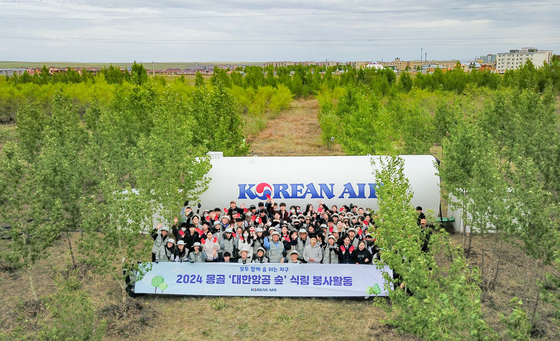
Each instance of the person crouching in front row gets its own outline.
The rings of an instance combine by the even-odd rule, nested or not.
[[[247,249],[243,249],[242,251],[241,249],[241,258],[239,258],[238,263],[245,264],[247,264],[251,262],[250,258],[248,258],[248,251]]]
[[[298,259],[299,255],[297,251],[298,250],[292,250],[290,253],[290,258],[286,257],[286,262],[289,263],[297,264],[301,264],[302,262]],[[284,260],[283,261],[284,263]]]
[[[257,249],[257,253],[252,262],[253,263],[269,263],[269,259],[265,256],[265,250],[262,246]]]

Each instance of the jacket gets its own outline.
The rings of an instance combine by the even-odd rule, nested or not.
[[[154,230],[152,234],[153,240],[154,238],[154,243],[152,249],[152,253],[157,254],[161,246],[166,244],[166,243],[168,236],[167,234],[164,238],[161,233],[161,229],[157,230]]]
[[[303,258],[306,262],[311,263],[317,263],[317,264],[321,262],[323,255],[322,249],[318,243],[316,243],[314,247],[310,244],[306,246],[303,252]],[[313,261],[310,260],[313,259]]]
[[[162,245],[156,254],[156,262],[166,262],[173,261],[174,257],[175,250],[175,246],[174,245],[171,249],[167,248],[167,245]]]
[[[207,255],[202,251],[198,251],[200,252],[196,253],[193,251],[194,252],[190,252],[188,257],[189,257],[190,262],[194,263],[201,262],[205,262],[207,258]]]
[[[322,263],[325,264],[338,264],[339,262],[339,258],[340,250],[336,244],[335,244],[331,247],[330,245],[326,245],[323,251],[323,256]]]
[[[267,237],[266,239],[265,237],[264,246],[268,251],[268,257],[271,263],[280,263],[282,258],[283,258],[284,249],[284,245],[280,240],[276,243],[275,243],[271,240],[270,242]]]
[[[345,245],[340,246],[340,250],[341,250],[339,258],[339,262],[342,264],[355,264],[354,257],[353,253],[354,254],[355,250],[354,246],[350,244],[347,248]]]
[[[372,264],[372,256],[370,252],[365,248],[362,250],[356,249],[354,252],[354,259],[355,263],[362,264]]]
[[[205,239],[202,240],[202,251],[206,254],[208,258],[207,261],[214,261],[213,252],[215,249],[216,251],[216,258],[218,255],[219,250],[220,252],[220,246],[218,242],[217,237],[213,237],[211,240]]]
[[[253,259],[252,263],[269,263],[269,259],[265,256],[263,255],[262,259],[257,256],[256,255],[254,259]]]

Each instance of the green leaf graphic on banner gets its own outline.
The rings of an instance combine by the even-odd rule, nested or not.
[[[366,293],[369,295],[373,295],[373,294],[377,295],[381,294],[381,290],[378,284],[376,282],[372,288],[372,286],[368,286],[366,289]]]
[[[167,283],[162,283],[157,287],[162,290],[162,292],[166,289],[167,289],[168,286]]]
[[[377,296],[378,295],[381,294],[382,291],[377,283],[375,283],[373,287],[373,290]]]
[[[152,286],[156,287],[155,288],[154,294],[155,293],[157,292],[157,289],[163,282],[164,284],[164,280],[162,276],[155,276],[151,281]],[[167,285],[166,286],[167,288]]]

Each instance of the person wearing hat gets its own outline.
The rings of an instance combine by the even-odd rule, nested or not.
[[[292,249],[294,249],[299,252],[298,253],[299,259],[302,263],[304,261],[303,256],[303,252],[305,248],[309,243],[308,232],[304,229],[303,228],[298,230],[298,238],[295,240],[291,241]]]
[[[161,246],[158,251],[156,255],[156,262],[169,262],[174,260],[174,255],[176,251],[175,248],[175,243],[174,239],[170,238],[168,238],[166,244]]]
[[[309,243],[305,248],[303,254],[303,258],[306,263],[313,263],[317,264],[321,263],[322,258],[323,254],[322,250],[320,246],[317,242],[317,237],[313,235],[309,237]]]
[[[250,257],[249,259],[248,256],[248,251],[247,249],[244,249],[240,250],[241,257],[238,259],[238,263],[245,264],[251,263]]]
[[[191,263],[204,263],[207,259],[207,254],[200,250],[201,244],[200,242],[196,242],[193,246],[193,251],[189,253],[189,259]]]
[[[323,255],[322,262],[324,264],[338,264],[339,262],[340,249],[336,243],[336,239],[333,235],[329,235],[327,243],[323,251]]]
[[[183,238],[184,241],[186,246],[189,250],[189,252],[192,252],[194,243],[199,242],[200,244],[200,237],[196,229],[195,225],[191,224],[188,227],[188,231],[186,235]]]
[[[264,246],[268,251],[268,257],[271,263],[279,263],[283,262],[284,253],[285,253],[284,245],[279,239],[281,234],[276,231],[271,233],[271,238],[265,238],[264,242]]]
[[[227,228],[223,234],[222,239],[220,243],[220,247],[223,252],[229,252],[233,259],[237,258],[237,247],[235,243],[235,239],[233,236],[233,231],[231,228]]]
[[[254,249],[257,248],[264,246],[264,241],[265,237],[264,234],[264,230],[260,227],[258,227],[254,230],[253,235],[253,247]]]
[[[206,238],[201,239],[202,249],[202,250],[207,256],[206,262],[212,262],[218,259],[219,254],[220,250],[220,247],[217,236],[216,238],[211,231],[208,231],[205,237]]]
[[[185,244],[183,240],[178,240],[177,245],[173,259],[174,262],[187,262],[189,261],[188,256],[189,251],[188,250],[185,246]]]
[[[299,259],[299,255],[297,251],[296,250],[292,250],[290,253],[290,258],[286,257],[286,263],[300,264],[302,263]]]
[[[372,255],[372,259],[378,259],[379,257],[379,249],[376,245],[372,235],[371,233],[367,233],[365,236],[366,247],[368,250]]]
[[[230,220],[230,216],[228,215],[223,215],[221,219],[221,223],[219,228],[221,232],[228,228],[231,227]]]
[[[245,205],[243,204],[242,203],[241,207],[238,207],[235,200],[231,200],[230,202],[230,206],[228,210],[228,214],[233,217],[236,213],[237,214],[241,217],[244,218],[245,209],[244,211]]]
[[[355,239],[356,231],[354,228],[350,228],[347,230],[347,234],[342,236],[339,240],[339,245],[343,245],[344,243],[344,238],[348,237],[350,240],[350,245],[354,246],[354,248],[357,248],[359,240],[356,237]]]
[[[253,257],[253,259],[252,263],[259,263],[263,264],[265,263],[269,263],[269,259],[265,256],[265,249],[262,247],[257,248],[256,257]]]
[[[168,229],[167,227],[163,227],[162,223],[158,223],[156,227],[152,232],[151,234],[154,241],[152,249],[152,262],[156,262],[156,255],[158,252],[161,246],[165,245],[168,237]]]

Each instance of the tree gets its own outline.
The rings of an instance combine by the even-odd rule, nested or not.
[[[411,203],[412,193],[407,179],[404,175],[404,162],[400,157],[391,156],[381,160],[374,172],[377,184],[376,188],[379,208],[374,231],[376,244],[381,250],[381,260],[376,264],[380,270],[388,266],[399,276],[393,276],[384,271],[385,286],[392,304],[385,305],[385,301],[377,301],[388,311],[388,318],[384,321],[396,327],[399,331],[414,334],[426,340],[450,340],[467,339],[482,340],[495,338],[495,333],[482,319],[480,292],[476,269],[470,269],[462,254],[462,249],[451,246],[449,239],[443,230],[436,231],[430,239],[430,251],[424,253],[421,249],[426,233],[417,226],[417,215]],[[439,265],[433,255],[444,251],[452,260],[450,264],[445,266]]]

